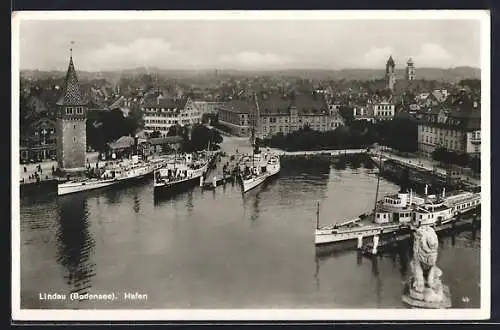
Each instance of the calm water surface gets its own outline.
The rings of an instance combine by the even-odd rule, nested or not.
[[[202,191],[198,188],[170,199],[154,201],[151,181],[128,187],[90,192],[61,197],[45,196],[26,198],[21,201],[21,308],[379,308],[402,308],[401,290],[407,275],[407,251],[381,256],[373,260],[358,256],[356,251],[318,253],[314,245],[315,210],[317,201],[321,203],[321,223],[330,223],[352,218],[373,208],[377,177],[363,168],[340,170],[305,163],[301,165],[288,162],[283,164],[279,178],[242,196],[240,185],[229,184],[214,191]],[[480,264],[479,233],[465,232],[441,238],[441,249],[438,264],[444,271],[443,281],[450,286],[454,308],[478,308],[480,299]],[[114,293],[120,298],[124,292],[137,292],[149,295],[147,300],[84,301],[80,302],[39,300],[39,293]],[[397,192],[398,186],[381,179],[380,194]],[[470,298],[466,304],[463,297]]]

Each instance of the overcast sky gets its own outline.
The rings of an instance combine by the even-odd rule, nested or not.
[[[90,71],[144,67],[150,66],[165,69],[196,69],[215,68],[258,69],[313,68],[339,69],[346,68],[383,68],[388,57],[392,54],[398,68],[404,67],[408,58],[412,56],[416,67],[433,67],[448,68],[462,65],[480,67],[480,22],[475,20],[302,20],[292,21],[264,20],[244,21],[240,20],[128,21],[90,21],[86,20],[58,21],[20,21],[20,65],[22,69],[65,70],[68,62],[70,40],[74,40],[73,55],[77,69]]]

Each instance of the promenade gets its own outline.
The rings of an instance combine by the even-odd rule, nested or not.
[[[57,161],[46,161],[44,162],[28,164],[19,164],[19,179],[21,183],[33,183],[37,182],[36,175],[37,173],[40,181],[51,180],[55,179],[52,173],[52,169],[58,168]],[[104,166],[105,162],[101,161],[97,162],[98,160],[98,152],[93,152],[91,153],[87,153],[87,159],[91,167],[95,167],[98,163],[100,167]]]
[[[413,157],[411,158],[396,155],[390,152],[377,150],[370,153],[375,157],[381,154],[382,158],[391,159],[395,160],[414,168],[429,171],[433,171],[443,176],[447,176],[448,173],[446,169],[439,167],[434,161],[424,158]],[[480,179],[475,178],[471,176],[464,174],[460,174],[460,180],[479,186],[481,185]]]

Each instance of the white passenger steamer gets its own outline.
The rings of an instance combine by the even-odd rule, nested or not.
[[[120,161],[106,167],[98,178],[87,178],[70,180],[63,183],[58,184],[58,195],[63,195],[102,188],[142,178],[152,174],[157,163],[139,161],[138,156],[133,156],[131,161]]]

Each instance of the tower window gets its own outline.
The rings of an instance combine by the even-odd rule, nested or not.
[[[77,107],[76,109],[76,113],[79,114],[83,114],[83,107]]]
[[[73,114],[73,108],[71,107],[66,107],[66,114],[70,115]]]

